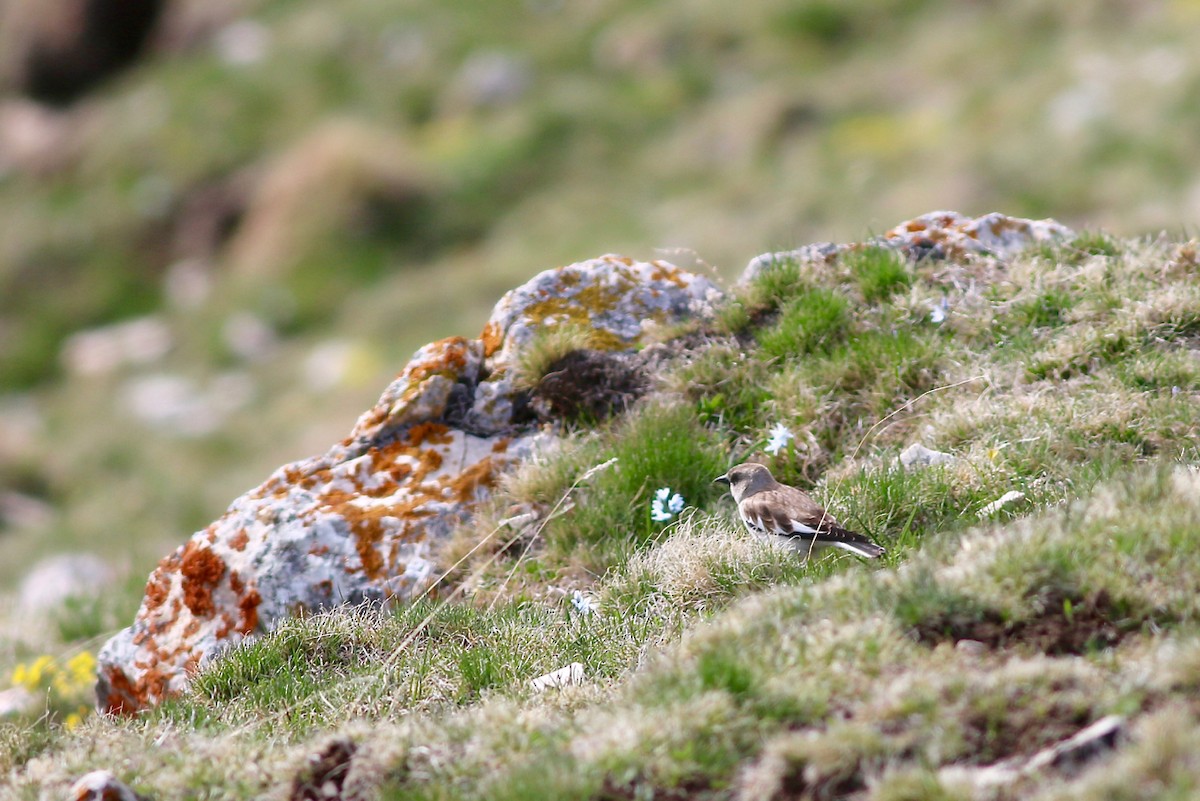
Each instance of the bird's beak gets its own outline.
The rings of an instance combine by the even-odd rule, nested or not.
[[[729,479],[728,479],[727,475],[721,475],[713,480],[713,483],[719,483],[729,485],[730,483]]]

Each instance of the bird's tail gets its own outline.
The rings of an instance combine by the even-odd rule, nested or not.
[[[885,549],[878,545],[862,534],[830,525],[827,532],[823,538],[828,544],[842,549],[866,558],[874,559],[886,553]]]

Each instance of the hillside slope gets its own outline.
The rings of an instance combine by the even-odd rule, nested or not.
[[[1099,226],[1121,237],[1190,225],[1200,213],[1195,170],[1200,109],[1194,100],[1200,65],[1193,44],[1198,6],[1185,0],[1140,3],[757,0],[732,5],[711,0],[498,1],[486,5],[460,0],[230,0],[168,4],[195,13],[192,28],[151,49],[137,64],[64,109],[37,108],[10,94],[0,96],[0,550],[0,587],[10,590],[39,557],[65,550],[94,550],[138,578],[184,534],[208,522],[233,497],[277,465],[305,456],[343,434],[417,345],[478,329],[499,294],[541,269],[609,252],[710,265],[729,280],[758,252],[820,240],[849,241],[936,207],[1055,217],[1080,230]],[[51,8],[31,0],[0,0],[3,7]],[[137,602],[125,592],[111,625]]]
[[[656,373],[654,390],[625,414],[602,422],[580,420],[568,446],[513,476],[488,511],[458,533],[445,555],[460,568],[433,597],[388,614],[363,610],[298,620],[210,665],[185,696],[132,720],[88,719],[63,727],[71,687],[51,688],[54,716],[0,728],[13,798],[60,792],[88,769],[105,768],[152,796],[478,798],[1186,798],[1200,789],[1197,715],[1200,482],[1198,471],[1200,287],[1195,243],[1088,236],[1009,259],[905,260],[892,251],[865,246],[830,262],[779,263],[736,292],[713,323],[663,335],[686,345]],[[753,453],[789,482],[811,489],[843,522],[889,547],[882,565],[837,556],[805,562],[749,540],[711,478]],[[946,465],[902,468],[899,454],[915,442],[953,457]],[[569,687],[536,691],[530,680],[576,662],[583,667]],[[653,514],[658,489],[681,494],[688,509]],[[1106,729],[1086,745],[1045,752],[1093,724]],[[507,524],[515,509],[533,512],[536,527]]]

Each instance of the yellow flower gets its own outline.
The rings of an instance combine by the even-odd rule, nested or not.
[[[50,686],[57,695],[64,697],[69,696],[74,694],[75,688],[68,679],[67,675],[61,672],[57,672],[53,677]]]
[[[83,718],[80,713],[71,713],[65,718],[64,725],[66,729],[70,730],[75,728],[82,723]]]
[[[14,686],[22,686],[29,690],[34,691],[43,687],[56,671],[53,658],[47,654],[39,657],[32,663],[27,665],[23,663],[18,664],[12,673],[12,682]]]
[[[49,655],[42,655],[37,658],[30,668],[30,682],[39,685],[44,682],[42,681],[57,670],[53,657]]]
[[[67,668],[75,684],[82,686],[90,685],[95,679],[96,668],[97,664],[95,657],[89,651],[83,651],[67,662]]]
[[[25,663],[18,663],[13,670],[11,677],[11,682],[12,686],[24,686],[26,682],[27,670]]]

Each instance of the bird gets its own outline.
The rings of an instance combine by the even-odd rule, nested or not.
[[[777,481],[765,465],[754,463],[744,463],[730,469],[713,481],[728,485],[742,521],[750,533],[760,539],[784,545],[806,556],[817,548],[836,547],[866,558],[874,559],[885,553],[885,549],[866,536],[844,528],[805,492]]]

